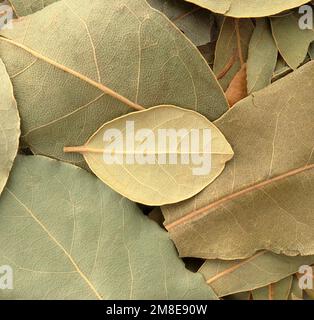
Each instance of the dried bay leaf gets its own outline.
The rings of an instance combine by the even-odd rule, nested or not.
[[[302,30],[299,26],[299,22],[300,16],[296,13],[292,13],[287,15],[276,17],[271,17],[271,22],[272,32],[279,51],[282,56],[290,67],[293,69],[295,69],[300,66],[306,57],[309,47],[310,43],[314,40],[314,31],[308,29]]]
[[[18,156],[9,181],[0,201],[0,265],[11,265],[14,273],[14,290],[0,290],[0,299],[159,299],[218,299],[199,273],[194,274],[186,270],[166,232],[141,213],[137,206],[114,192],[89,173],[77,167],[39,156]]]
[[[71,147],[65,148],[65,152],[79,152],[83,154],[86,161],[93,172],[106,184],[119,193],[136,202],[152,206],[178,202],[191,197],[202,190],[219,176],[225,167],[225,163],[233,157],[233,151],[221,132],[208,120],[196,112],[172,106],[157,106],[144,111],[131,113],[114,120],[105,124],[81,147]],[[124,133],[128,123],[134,123],[134,131],[135,135],[143,129],[151,129],[153,142],[148,137],[142,138],[146,143],[137,142],[127,143],[127,137],[133,134],[117,138],[104,143],[104,134],[113,129]],[[197,150],[190,148],[182,150],[181,146],[193,143],[191,135],[192,130],[198,130],[202,137],[204,129],[211,129],[211,141],[198,143]],[[158,130],[176,130],[176,138],[175,149],[170,142],[160,148],[161,139]],[[209,172],[205,172],[207,164],[196,164],[191,158],[194,152],[208,154],[209,144],[211,167]],[[120,164],[109,164],[104,161],[104,154],[112,154],[112,152],[116,154],[120,153],[124,156]],[[169,155],[177,154],[176,162],[171,164],[169,160]],[[160,164],[159,155],[166,155],[165,164]],[[188,164],[183,164],[182,159],[188,154],[189,158]],[[126,157],[131,155],[133,159],[131,164],[127,164]],[[204,173],[196,173],[195,169],[202,169]],[[120,151],[118,143],[123,144]],[[181,129],[186,132],[180,133]]]
[[[288,299],[291,289],[293,279],[293,275],[283,279],[275,283],[271,284],[266,287],[260,288],[252,291],[253,299],[254,300],[288,300]]]
[[[200,46],[204,45],[213,41],[215,33],[214,22],[214,17],[211,13],[206,10],[200,8],[191,4],[178,0],[148,0],[148,3],[153,7],[162,12],[185,34],[196,46]]]
[[[9,0],[9,3],[18,17],[25,16],[33,13],[37,11],[41,10],[45,7],[59,0]]]
[[[152,8],[143,0],[107,0],[105,6],[103,0],[95,0],[91,3],[83,0],[57,2],[32,15],[26,17],[15,22],[12,30],[1,30],[0,45],[0,54],[12,79],[22,121],[22,131],[23,141],[35,153],[78,164],[85,163],[80,154],[63,154],[63,146],[83,144],[102,124],[128,112],[161,104],[172,104],[196,110],[210,119],[216,119],[228,109],[227,102],[221,89],[205,60],[191,42],[160,13]]]
[[[230,83],[237,73],[241,68],[239,53],[239,44],[237,36],[236,27],[236,21],[231,18],[225,18],[217,41],[215,53],[215,59],[214,63],[213,70],[219,81],[223,89],[226,90]],[[242,58],[244,62],[247,60],[248,48],[252,33],[254,28],[251,19],[242,19],[238,21]]]
[[[262,89],[272,83],[271,82],[272,77],[277,61],[278,51],[272,35],[268,20],[262,18],[256,20],[256,28],[255,28],[249,45],[247,67],[247,86],[249,94],[255,91]]]
[[[297,272],[300,266],[303,265],[312,264],[314,260],[314,256],[300,257],[290,257],[282,255],[278,255],[267,251],[262,251],[247,259],[243,260],[235,260],[231,261],[221,260],[207,260],[200,269],[199,272],[203,274],[207,282],[213,289],[219,297],[221,297],[241,292],[245,292],[260,288],[279,281]]]
[[[219,258],[229,260],[246,258],[263,249],[288,255],[314,255],[313,222],[314,203],[312,195],[314,191],[314,139],[313,86],[314,62],[309,62],[294,72],[264,89],[253,94],[236,105],[214,124],[222,131],[234,150],[236,156],[227,165],[223,173],[213,183],[192,199],[175,205],[162,207],[165,218],[165,224],[181,255],[212,259]]]
[[[230,107],[231,107],[241,100],[248,96],[247,89],[247,65],[245,62],[241,67],[240,71],[237,72],[237,73],[230,83],[229,87],[228,88],[225,93]]]
[[[13,95],[13,90],[11,82],[4,65],[0,58],[0,195],[6,183],[8,178],[15,158],[18,150],[19,141],[20,133],[20,120],[15,99]]]
[[[240,18],[261,17],[272,15],[289,9],[297,7],[304,4],[308,2],[308,0],[262,0],[264,1],[257,0],[245,0],[247,1],[239,0],[184,0],[190,2],[215,12],[221,14],[228,16]]]

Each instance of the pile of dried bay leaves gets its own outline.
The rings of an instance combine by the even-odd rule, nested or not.
[[[0,253],[1,281],[0,299],[284,299],[297,300],[314,298],[311,267],[314,262],[314,61],[313,4],[303,0],[120,0],[11,0],[1,3],[0,60]],[[211,167],[207,174],[195,174],[195,167],[186,163],[149,163],[145,157],[161,156],[143,147],[142,162],[105,164],[106,142],[104,137],[108,130],[123,130],[132,122],[138,130],[150,129],[153,134],[160,128],[186,129],[189,133],[196,129],[211,129]],[[185,140],[182,135],[175,150],[162,150],[183,159],[178,147]],[[121,152],[130,157],[133,150],[127,142]],[[4,18],[11,10],[15,19]],[[145,134],[139,148],[150,138]]]

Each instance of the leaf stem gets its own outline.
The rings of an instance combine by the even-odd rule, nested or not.
[[[63,151],[65,152],[63,153],[84,153],[89,151],[87,147],[85,146],[78,146],[76,147],[64,147]]]
[[[195,220],[205,215],[208,211],[221,205],[227,202],[235,199],[246,194],[262,188],[270,184],[281,180],[301,173],[308,170],[314,169],[314,164],[310,164],[287,172],[280,175],[267,180],[265,180],[238,191],[234,193],[229,194],[225,196],[220,199],[200,208],[190,212],[178,219],[166,225],[165,226],[168,231],[178,226]]]

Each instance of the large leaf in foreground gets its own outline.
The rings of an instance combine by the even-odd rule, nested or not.
[[[260,17],[272,15],[289,9],[297,7],[308,2],[308,0],[262,0],[264,1],[256,0],[192,0],[185,0],[185,1],[193,3],[210,10],[228,16],[242,18],[256,17]]]
[[[313,264],[314,260],[314,256],[302,257],[286,257],[288,256],[274,254],[266,251],[262,251],[247,259],[243,260],[226,261],[222,260],[207,260],[200,269],[199,272],[203,274],[207,282],[213,289],[219,297],[222,297],[231,294],[249,291],[266,286],[279,281],[286,277],[291,275],[298,271],[299,267],[303,265]]]
[[[18,17],[25,16],[33,13],[42,9],[48,5],[49,5],[59,0],[9,0],[9,4],[13,7],[14,11]]]
[[[233,151],[221,132],[209,121],[204,117],[196,112],[172,106],[158,106],[148,110],[132,113],[114,120],[104,125],[81,147],[66,148],[66,151],[82,153],[91,170],[103,181],[113,189],[133,201],[153,206],[179,202],[191,197],[202,190],[222,173],[226,162],[233,158]],[[118,130],[121,135],[113,135]],[[205,135],[208,129],[210,136]]]
[[[260,91],[241,101],[215,123],[232,146],[236,156],[227,165],[222,175],[196,197],[182,203],[162,208],[166,219],[165,223],[181,255],[205,258],[240,259],[252,256],[256,251],[264,249],[288,255],[314,255],[314,196],[314,114],[313,110],[314,90],[314,62],[309,62],[298,70]]]
[[[155,223],[143,215],[136,205],[112,191],[94,176],[77,167],[38,156],[20,156],[17,160],[8,184],[2,195],[0,203],[0,265],[9,265],[13,267],[14,283],[14,290],[0,290],[0,299],[187,299],[215,299],[215,296],[200,274],[194,274],[186,270],[166,232]]]
[[[81,156],[73,154],[67,155],[63,153],[63,146],[82,144],[104,123],[128,112],[167,103],[198,111],[210,119],[216,119],[227,110],[227,103],[220,87],[202,56],[186,37],[163,15],[149,6],[144,0],[107,0],[105,6],[103,0],[85,1],[79,0],[57,2],[32,15],[16,21],[12,30],[2,30],[0,40],[0,55],[3,59],[11,76],[22,120],[22,134],[24,140],[36,154],[43,154],[56,158],[76,163],[83,160]]]
[[[16,102],[13,95],[13,90],[11,82],[4,65],[0,58],[0,195],[6,183],[9,176],[10,171],[17,153],[19,143],[20,129],[20,119],[18,113]]]

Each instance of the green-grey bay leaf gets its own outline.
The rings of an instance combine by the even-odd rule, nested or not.
[[[18,17],[25,16],[33,13],[37,11],[41,10],[45,7],[59,0],[8,0],[9,3]]]
[[[75,166],[40,156],[18,156],[7,186],[1,197],[0,206],[0,265],[9,265],[13,268],[14,282],[14,290],[0,290],[0,299],[169,299],[217,299],[200,274],[195,274],[186,270],[166,232],[155,223],[141,213],[137,206],[114,192],[91,174]]]
[[[300,17],[297,13],[292,13],[283,16],[273,17],[271,18],[271,22],[272,32],[279,51],[281,55],[292,69],[295,69],[300,66],[306,58],[309,48],[311,42],[314,41],[314,31],[310,29],[302,30],[299,25],[299,21]]]
[[[249,45],[247,67],[247,80],[248,92],[249,94],[255,91],[262,89],[270,84],[277,61],[278,51],[272,35],[270,27],[267,19],[262,18],[256,20],[256,28],[255,28]]]
[[[262,251],[249,258],[244,260],[235,260],[231,261],[223,260],[207,260],[202,266],[199,271],[205,278],[208,284],[209,284],[219,297],[221,297],[236,293],[249,291],[264,287],[277,282],[297,272],[301,265],[305,265],[312,264],[314,260],[314,256],[300,257],[291,257],[280,255],[265,251]]]
[[[239,59],[238,39],[236,29],[236,23],[235,19],[229,18],[225,18],[222,26],[220,32],[217,42],[216,46],[214,63],[213,70],[221,85],[225,91],[234,77],[240,71],[241,67],[240,58]],[[241,19],[238,24],[239,28],[239,34],[240,38],[241,50],[243,57],[242,57],[245,63],[247,59],[249,43],[251,38],[254,27],[250,19]]]
[[[293,280],[293,276],[289,276],[277,282],[271,284],[265,287],[257,289],[252,291],[253,300],[288,300],[292,285]]]
[[[63,146],[82,144],[104,123],[129,112],[161,104],[172,104],[198,111],[212,120],[222,115],[228,108],[226,100],[220,87],[205,60],[189,40],[162,14],[149,6],[145,0],[107,0],[105,6],[103,0],[86,1],[80,0],[62,0],[48,6],[42,10],[13,22],[13,29],[0,31],[0,56],[6,65],[12,81],[22,120],[22,132],[23,142],[29,146],[35,154],[42,154],[77,164],[84,164],[81,155],[63,153]]]
[[[185,1],[193,3],[202,7],[206,8],[211,11],[228,16],[240,18],[261,17],[272,15],[289,9],[297,7],[304,4],[308,2],[308,0],[262,0],[264,1],[256,0],[192,0],[185,0]]]
[[[232,147],[236,156],[227,165],[225,170],[213,183],[192,199],[175,205],[163,207],[166,228],[170,231],[172,238],[175,242],[181,256],[190,256],[211,259],[219,258],[229,260],[246,258],[263,249],[288,255],[314,255],[314,203],[312,195],[314,191],[314,114],[313,110],[314,90],[314,62],[312,61],[264,89],[254,93],[237,104],[215,123]]]
[[[81,147],[66,147],[65,151],[82,153],[91,170],[105,183],[113,189],[127,198],[139,203],[153,206],[174,203],[190,198],[202,190],[219,176],[223,170],[227,161],[233,157],[233,150],[221,132],[205,117],[193,111],[173,106],[163,106],[154,107],[143,111],[128,114],[105,124]],[[117,155],[121,161],[112,160],[104,161],[104,155]],[[197,140],[191,135],[195,129],[200,139],[194,149],[190,146]],[[104,138],[104,136],[116,129],[122,135]],[[208,141],[202,141],[205,130],[210,130],[210,136]],[[163,142],[167,134],[176,140]],[[193,160],[195,152],[199,154],[203,159]],[[174,154],[177,159],[169,160]],[[128,130],[128,124],[135,126]],[[128,141],[129,137],[137,141]],[[183,160],[188,156],[188,161]],[[132,157],[129,161],[126,157]],[[159,158],[165,156],[164,160]],[[137,138],[139,134],[141,138]]]
[[[204,45],[213,41],[215,33],[214,22],[214,16],[210,12],[206,10],[196,6],[189,3],[184,2],[180,0],[148,0],[148,3],[155,8],[162,12],[190,39],[196,46],[200,46]]]
[[[6,183],[8,178],[15,158],[18,150],[19,141],[20,133],[20,120],[18,112],[15,98],[14,98],[12,85],[8,74],[4,65],[0,58],[0,195]]]

